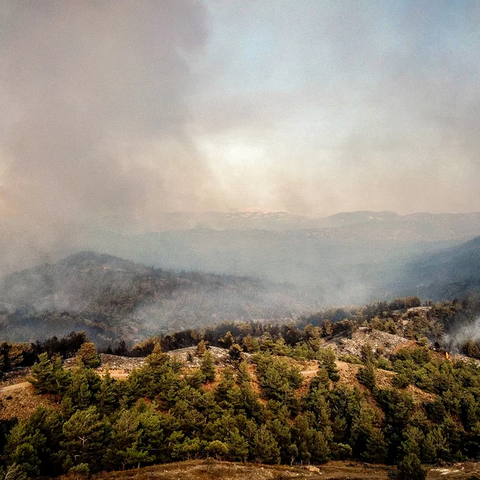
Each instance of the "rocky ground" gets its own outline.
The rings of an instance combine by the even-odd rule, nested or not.
[[[178,349],[167,353],[173,357],[178,359],[182,361],[187,368],[198,368],[201,362],[201,358],[196,352],[196,347],[188,347],[186,348]],[[213,355],[217,366],[226,366],[229,362],[229,353],[227,349],[220,348],[211,346],[209,350]]]
[[[368,344],[376,352],[382,353],[384,355],[390,355],[403,346],[407,346],[411,342],[407,339],[401,336],[392,334],[366,327],[361,327],[353,333],[351,339],[341,334],[324,343],[326,347],[330,347],[334,349],[338,355],[352,355],[360,359],[362,347]]]

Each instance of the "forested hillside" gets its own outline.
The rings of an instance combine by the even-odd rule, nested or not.
[[[325,218],[314,219],[281,213],[224,213],[212,212],[207,214],[164,215],[167,228],[140,235],[120,235],[107,232],[93,235],[86,243],[92,249],[162,268],[197,270],[216,273],[253,276],[275,282],[287,282],[294,285],[307,295],[319,300],[325,305],[338,305],[366,303],[375,299],[418,294],[418,287],[425,284],[409,274],[409,266],[425,261],[426,255],[439,253],[446,248],[456,246],[480,234],[480,214],[437,214],[421,213],[402,216],[391,212],[345,212]],[[429,297],[429,291],[420,291],[423,297]],[[435,295],[436,299],[447,298],[441,295]]]
[[[55,335],[61,336],[73,331],[85,331],[100,346],[105,347],[121,339],[132,344],[150,336],[190,328],[197,328],[222,322],[256,320],[285,322],[329,305],[350,305],[364,295],[367,287],[360,280],[367,277],[375,280],[377,298],[392,298],[398,295],[419,295],[426,299],[441,300],[456,298],[460,300],[477,295],[480,290],[480,278],[477,273],[480,260],[479,240],[475,240],[432,254],[416,256],[410,263],[387,267],[377,264],[357,266],[347,284],[335,277],[318,275],[318,281],[332,283],[336,293],[328,296],[322,287],[314,283],[304,286],[274,283],[256,278],[209,274],[200,272],[181,272],[149,267],[108,255],[90,252],[75,254],[55,264],[47,264],[5,276],[0,281],[0,325],[4,340],[21,341],[33,341]],[[288,254],[270,247],[269,256],[277,262],[284,262]],[[315,270],[315,263],[308,265],[298,264],[304,270]],[[338,275],[346,274],[350,267],[338,268]],[[301,261],[290,257],[289,262]],[[312,259],[317,254],[311,250]],[[330,262],[325,256],[326,265]]]
[[[446,358],[445,349],[451,349],[445,334],[472,323],[480,311],[480,305],[472,301],[422,305],[418,298],[411,297],[349,310],[336,309],[324,311],[291,325],[227,324],[204,330],[183,332],[151,339],[124,353],[148,355],[143,366],[132,371],[126,380],[114,380],[108,370],[98,370],[100,362],[94,345],[71,335],[69,353],[77,352],[76,366],[66,369],[57,355],[59,341],[36,345],[40,360],[31,369],[31,381],[37,396],[50,402],[51,407],[43,407],[20,420],[0,415],[2,464],[9,478],[52,476],[64,473],[80,477],[103,470],[115,470],[160,463],[203,458],[291,465],[324,463],[333,459],[397,465],[401,478],[425,478],[420,462],[428,464],[476,459],[480,453],[478,430],[480,423],[480,367],[466,357]],[[341,354],[342,341],[357,340],[361,330],[367,339],[354,354]],[[185,361],[180,361],[173,349],[191,344]],[[14,347],[21,357],[20,345],[2,345],[5,360]],[[225,349],[226,355],[218,357],[210,346],[215,344]]]
[[[306,302],[287,286],[277,285],[249,277],[240,277],[191,272],[174,272],[156,268],[151,268],[115,257],[88,252],[73,255],[55,264],[47,264],[31,269],[8,275],[0,281],[0,326],[2,330],[2,339],[20,341],[43,339],[53,335],[65,335],[74,330],[84,330],[100,345],[106,345],[118,339],[134,342],[154,334],[217,323],[224,320],[288,319],[306,310]]]
[[[480,292],[480,236],[475,238],[463,244],[434,253],[417,257],[414,261],[406,265],[404,274],[396,288],[397,293],[403,293],[407,292],[436,300],[448,298],[460,298]]]

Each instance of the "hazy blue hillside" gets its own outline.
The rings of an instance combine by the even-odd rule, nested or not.
[[[185,212],[159,213],[156,222],[155,231],[187,230],[199,228],[208,228],[218,230],[262,230],[279,231],[315,229],[338,228],[363,224],[373,232],[380,230],[403,230],[405,239],[416,240],[419,236],[425,240],[431,235],[440,238],[455,238],[472,236],[480,233],[480,213],[464,214],[442,214],[418,213],[402,216],[392,211],[365,211],[343,212],[326,217],[311,217],[292,214],[285,212],[205,212],[201,213]],[[410,232],[410,239],[407,233]]]
[[[480,236],[460,245],[442,250],[436,253],[422,256],[417,258],[412,262],[406,265],[400,280],[400,288],[396,291],[400,293],[407,292],[434,299],[461,297],[480,291]]]
[[[64,334],[74,330],[85,330],[99,343],[110,343],[113,339],[124,338],[134,341],[156,333],[197,327],[227,320],[287,319],[307,311],[306,304],[313,308],[317,305],[311,299],[305,300],[298,292],[286,286],[273,284],[249,277],[240,277],[191,272],[175,272],[147,267],[112,256],[89,252],[73,255],[55,264],[47,264],[31,269],[8,275],[0,281],[0,325],[3,339],[26,340]]]
[[[391,212],[346,212],[320,220],[278,213],[256,213],[231,214],[211,213],[197,216],[186,214],[178,218],[203,218],[205,222],[202,228],[179,229],[131,236],[115,234],[98,235],[90,241],[89,247],[139,262],[164,268],[207,271],[221,274],[250,275],[271,281],[292,283],[304,289],[311,289],[328,304],[363,303],[385,292],[385,285],[397,282],[405,264],[422,255],[453,246],[480,234],[480,214],[436,214],[422,213],[404,216]],[[207,222],[214,217],[216,223]],[[282,229],[273,226],[282,224]]]

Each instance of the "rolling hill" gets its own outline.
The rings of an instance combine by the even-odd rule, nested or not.
[[[106,344],[121,338],[135,341],[152,334],[201,326],[227,320],[275,319],[288,318],[303,311],[301,301],[293,295],[287,287],[273,284],[252,278],[189,272],[174,272],[148,267],[116,257],[83,251],[54,264],[47,264],[5,276],[0,283],[0,323],[3,338],[16,341],[43,338],[53,335],[63,335],[73,330],[84,330],[100,344]]]
[[[135,235],[106,233],[90,239],[87,243],[88,248],[157,267],[181,270],[195,270],[244,276],[253,276],[275,282],[288,282],[296,285],[304,291],[309,291],[324,304],[340,304],[363,303],[390,291],[383,287],[397,282],[406,264],[421,256],[460,244],[480,234],[480,214],[437,214],[423,213],[401,216],[392,212],[348,212],[321,219],[310,219],[282,213],[243,213],[178,214],[177,224],[172,215],[168,230]],[[179,226],[187,217],[190,223],[184,222],[184,229]]]
[[[405,265],[404,276],[400,282],[400,286],[397,290],[399,294],[406,292],[435,300],[458,297],[462,298],[470,294],[474,294],[480,292],[480,236],[469,241],[453,247],[441,250],[433,254],[424,255]]]

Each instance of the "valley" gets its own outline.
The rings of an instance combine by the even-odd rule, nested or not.
[[[386,480],[480,480],[480,1],[278,0],[113,0],[104,1],[0,0],[0,409],[0,480],[282,480],[357,479]]]

